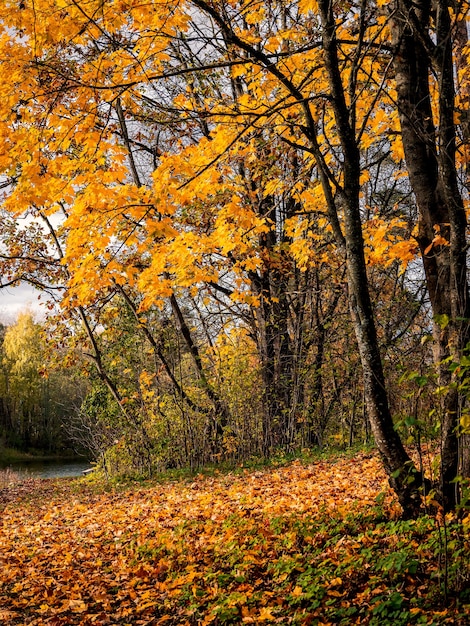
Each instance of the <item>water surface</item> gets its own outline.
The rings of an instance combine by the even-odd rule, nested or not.
[[[82,475],[83,471],[92,467],[88,461],[79,459],[65,460],[56,459],[50,460],[38,460],[34,459],[25,461],[2,464],[0,459],[0,468],[8,467],[17,472],[25,476],[29,476],[37,478],[52,478],[73,477]]]

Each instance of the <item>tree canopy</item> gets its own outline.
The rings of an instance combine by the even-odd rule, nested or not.
[[[200,461],[322,443],[331,416],[343,406],[335,431],[352,440],[358,431],[372,432],[385,467],[407,516],[417,513],[423,492],[434,490],[445,507],[454,508],[461,497],[454,478],[470,474],[464,415],[466,351],[470,317],[466,266],[469,138],[468,2],[374,1],[153,0],[143,3],[132,0],[24,0],[14,3],[3,0],[0,4],[0,161],[3,212],[1,261],[4,285],[27,280],[49,293],[61,307],[54,341],[65,341],[75,356],[78,346],[93,365],[95,392],[112,403],[121,417],[98,428],[105,448],[122,433],[131,459],[144,449],[145,465],[158,456],[164,464]],[[440,426],[440,477],[426,477],[413,463],[405,446],[408,429],[428,433]],[[433,415],[424,398],[438,388]],[[82,415],[97,425],[91,401]],[[415,384],[413,402],[402,390]]]

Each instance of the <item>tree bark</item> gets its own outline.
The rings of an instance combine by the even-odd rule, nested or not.
[[[339,68],[338,49],[335,32],[336,25],[331,3],[327,0],[319,0],[319,6],[323,29],[323,46],[332,99],[332,106],[342,150],[344,183],[342,189],[337,192],[337,198],[344,215],[344,237],[347,271],[349,306],[360,355],[364,382],[364,395],[368,417],[373,435],[391,484],[397,494],[405,517],[416,516],[421,507],[421,496],[422,478],[408,455],[395,428],[389,406],[388,397],[368,285],[359,201],[360,193],[360,155],[353,125],[353,118],[347,105]]]
[[[454,106],[455,100],[452,51],[452,26],[447,3],[442,2],[397,0],[390,22],[393,37],[395,77],[398,97],[397,102],[407,169],[419,211],[417,240],[420,248],[433,315],[434,359],[438,370],[440,387],[446,388],[442,403],[440,488],[442,500],[446,509],[454,508],[458,500],[458,493],[453,482],[459,470],[459,408],[461,400],[451,375],[448,360],[459,361],[468,341],[470,313],[466,261],[466,216],[458,182],[456,163],[456,135],[454,119]],[[437,74],[438,105],[439,117],[437,128],[434,124],[430,83],[432,70]],[[430,35],[431,18],[436,22],[435,42]]]

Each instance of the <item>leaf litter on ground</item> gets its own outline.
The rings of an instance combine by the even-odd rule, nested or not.
[[[265,624],[436,624],[469,624],[470,598],[468,593],[470,544],[468,534],[470,515],[459,520],[426,516],[414,521],[403,521],[376,454],[360,453],[354,456],[305,463],[298,461],[273,469],[251,470],[122,489],[98,488],[87,480],[33,480],[17,482],[0,490],[0,623],[15,625],[176,625]]]

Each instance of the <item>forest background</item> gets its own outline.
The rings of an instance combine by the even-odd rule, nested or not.
[[[344,445],[373,438],[406,517],[419,513],[424,497],[451,510],[465,501],[470,465],[467,412],[469,308],[467,273],[467,238],[469,122],[468,2],[371,2],[194,0],[190,1],[1,0],[0,5],[0,163],[2,192],[1,259],[2,287],[27,281],[44,292],[49,313],[40,324],[26,314],[4,332],[1,425],[4,442],[15,447],[52,449],[73,444],[90,451],[109,473],[153,471],[297,451],[334,442]],[[431,443],[435,461],[427,475],[422,462],[422,442]],[[409,446],[418,448],[418,464],[410,458]]]

